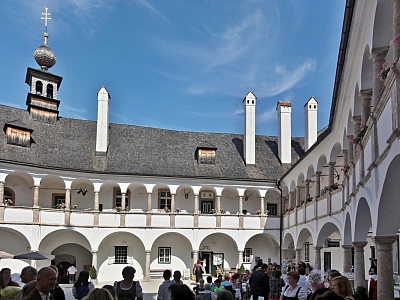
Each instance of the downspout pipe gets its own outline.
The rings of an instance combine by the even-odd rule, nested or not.
[[[280,247],[279,257],[280,259],[279,264],[283,263],[282,262],[282,252],[283,234],[283,202],[282,189],[280,188],[281,182],[279,178],[276,183],[278,190],[279,188],[280,194],[280,244],[279,249]]]

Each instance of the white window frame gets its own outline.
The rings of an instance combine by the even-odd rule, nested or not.
[[[309,242],[305,242],[304,245],[304,260],[305,262],[309,262],[310,260],[309,261],[310,255],[310,250],[309,252],[310,247],[310,243]]]
[[[123,264],[127,265],[129,264],[133,264],[133,253],[132,248],[124,245],[117,245],[109,247],[108,263],[109,265],[114,264]],[[117,246],[118,247],[125,247],[126,249],[126,258],[122,261],[119,260],[117,256],[120,254],[116,253],[118,250]]]
[[[159,247],[158,250],[158,263],[161,264],[171,264],[171,247]]]
[[[245,248],[243,252],[243,263],[250,263],[251,261],[252,252],[252,248]]]

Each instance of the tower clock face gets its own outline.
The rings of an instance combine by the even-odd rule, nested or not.
[[[213,199],[214,197],[214,193],[212,192],[201,192],[201,198],[204,199]]]

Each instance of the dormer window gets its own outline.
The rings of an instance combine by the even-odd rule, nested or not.
[[[198,164],[210,164],[214,165],[215,163],[216,154],[216,150],[214,149],[198,149],[197,154]]]
[[[5,130],[7,140],[7,144],[25,147],[30,147],[31,145],[31,135],[33,131],[33,130],[26,127],[26,125],[19,121],[11,121],[13,122],[6,123],[4,127],[4,132]]]
[[[36,94],[38,95],[42,95],[43,89],[43,85],[41,81],[37,81],[36,84]]]
[[[53,86],[52,84],[48,84],[47,87],[47,91],[46,96],[49,98],[53,98]]]

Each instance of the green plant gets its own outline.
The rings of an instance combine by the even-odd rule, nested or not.
[[[354,299],[357,300],[367,300],[369,299],[367,290],[366,288],[362,286],[358,286],[355,291],[354,294]]]
[[[245,268],[243,262],[240,267],[240,272],[244,274],[245,272]]]
[[[120,212],[122,209],[122,207],[118,206],[114,208],[117,212]]]
[[[97,279],[97,272],[95,267],[93,266],[92,265],[89,271],[89,275],[91,279]]]
[[[124,211],[128,212],[132,209],[129,207],[130,206],[126,207],[125,206]]]

